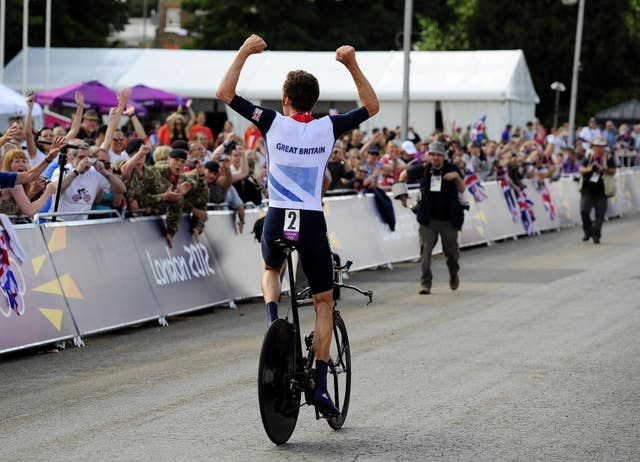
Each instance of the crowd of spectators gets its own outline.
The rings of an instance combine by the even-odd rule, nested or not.
[[[235,225],[238,232],[243,232],[245,208],[259,206],[268,198],[265,145],[259,130],[253,125],[239,134],[228,120],[219,134],[214,134],[208,126],[204,112],[194,113],[190,101],[147,131],[136,116],[134,106],[128,104],[130,90],[126,89],[118,95],[118,106],[111,109],[104,126],[97,112],[84,108],[83,94],[76,94],[76,109],[69,129],[45,127],[34,133],[32,119],[33,95],[27,96],[28,112],[25,117],[14,117],[0,138],[1,166],[4,171],[25,171],[45,158],[57,136],[67,144],[67,159],[58,202],[56,198],[60,167],[55,160],[42,177],[33,183],[0,192],[0,212],[31,217],[39,212],[53,212],[57,201],[58,220],[81,220],[104,217],[100,212],[117,210],[122,216],[165,215],[167,241],[170,245],[182,215],[188,214],[194,235],[200,235],[206,221],[208,208],[227,208],[235,211]],[[345,134],[336,142],[327,165],[326,184],[330,194],[367,192],[375,189],[390,190],[404,169],[427,158],[429,142],[439,141],[445,144],[449,158],[466,174],[473,174],[486,181],[508,177],[516,188],[523,178],[556,179],[563,175],[576,175],[592,141],[598,139],[606,141],[609,155],[614,157],[617,167],[633,167],[639,165],[640,147],[640,125],[617,127],[609,120],[601,130],[594,118],[577,130],[575,146],[569,145],[568,124],[548,130],[536,119],[521,127],[506,126],[499,139],[489,139],[484,131],[453,126],[423,138],[410,126],[407,139],[401,139],[399,129],[375,128],[369,134],[357,129]]]

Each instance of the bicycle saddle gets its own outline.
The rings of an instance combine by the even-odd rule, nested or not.
[[[286,253],[290,253],[297,248],[297,242],[289,240],[283,237],[279,237],[281,238],[277,238],[272,242],[273,246],[281,250]]]

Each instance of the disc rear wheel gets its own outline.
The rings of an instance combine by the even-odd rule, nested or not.
[[[263,425],[268,436],[275,444],[283,444],[289,439],[295,428],[299,412],[301,393],[293,384],[295,361],[295,344],[296,338],[290,323],[282,319],[278,319],[269,328],[264,339],[260,356],[258,376],[258,393],[260,411]]]

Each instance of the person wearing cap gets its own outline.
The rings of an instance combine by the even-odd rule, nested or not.
[[[348,113],[313,119],[312,111],[319,98],[319,83],[311,73],[300,70],[289,72],[281,90],[283,114],[268,108],[255,105],[235,94],[243,65],[251,55],[261,53],[267,45],[259,35],[250,35],[239,49],[216,92],[217,97],[258,127],[263,135],[268,156],[268,177],[269,207],[264,223],[261,245],[265,266],[262,281],[262,287],[268,314],[268,323],[277,319],[277,302],[280,296],[280,272],[285,260],[285,254],[272,243],[284,234],[285,211],[298,217],[297,247],[303,269],[310,283],[316,315],[314,334],[314,345],[316,373],[313,403],[321,414],[327,417],[341,415],[328,394],[326,379],[332,333],[333,279],[332,258],[322,204],[322,191],[325,179],[325,167],[335,142],[342,134],[357,127],[379,111],[379,103],[375,92],[358,65],[354,47],[342,46],[336,50],[336,60],[343,64],[353,79],[363,106]]]
[[[100,119],[99,115],[96,111],[92,109],[87,109],[84,113],[82,117],[82,121],[77,137],[83,140],[87,139],[91,139],[95,140],[97,135],[96,129],[97,129]]]
[[[193,176],[182,173],[188,156],[186,149],[172,148],[166,165],[154,165],[152,168],[155,174],[152,198],[154,199],[154,215],[166,214],[166,239],[169,245],[172,245],[173,236],[177,233],[181,213],[188,213],[190,220],[192,232],[196,238],[201,232],[208,217],[206,212],[207,190],[204,180],[204,166],[200,167]],[[180,139],[179,143],[186,142]]]
[[[405,140],[401,145],[401,158],[405,164],[405,168],[408,168],[420,160],[418,158],[419,153],[417,148],[413,141],[409,140]]]
[[[419,226],[419,232],[421,255],[421,272],[419,293],[425,295],[431,293],[433,278],[431,268],[432,253],[439,236],[442,240],[442,246],[449,272],[449,285],[452,291],[459,287],[459,261],[460,253],[458,245],[458,233],[461,229],[464,217],[464,212],[459,202],[459,193],[464,192],[465,186],[461,170],[446,159],[446,152],[445,145],[441,142],[432,142],[429,146],[429,154],[428,159],[425,163],[411,167],[400,175],[400,182],[415,183],[420,183],[421,199],[417,207],[416,216]],[[405,194],[398,197],[406,208],[408,196]]]
[[[236,211],[238,218],[237,225],[239,233],[243,232],[245,213],[244,203],[232,185],[232,176],[229,163],[230,159],[226,157],[218,161],[212,160],[208,161],[204,164],[205,172],[205,181],[209,192],[208,203],[213,204],[219,204],[226,203],[230,209]]]
[[[607,155],[605,151],[606,141],[600,138],[596,138],[591,143],[592,149],[586,154],[580,169],[581,178],[580,185],[581,198],[580,205],[580,210],[584,235],[582,240],[585,242],[592,238],[594,244],[599,244],[601,237],[601,231],[607,208],[607,197],[605,194],[604,175],[615,175],[616,169],[615,159],[611,156]],[[590,215],[592,209],[595,209],[595,220],[592,222]]]

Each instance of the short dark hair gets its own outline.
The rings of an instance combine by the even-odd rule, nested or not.
[[[289,72],[283,85],[283,92],[291,101],[293,109],[300,111],[307,112],[311,111],[319,98],[319,85],[317,79],[310,73],[300,70]]]

